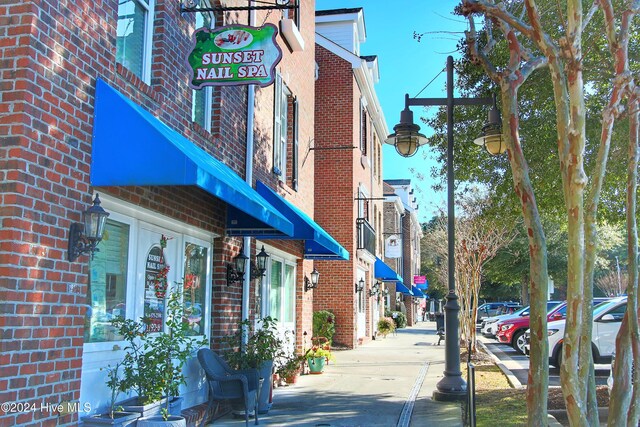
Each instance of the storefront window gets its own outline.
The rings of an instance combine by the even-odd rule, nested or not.
[[[185,243],[185,258],[183,290],[184,305],[185,309],[184,315],[189,324],[189,331],[190,335],[204,335],[204,309],[206,305],[206,277],[207,273],[206,262],[208,258],[207,248],[193,243]]]
[[[122,339],[115,332],[109,321],[117,316],[125,316],[127,282],[127,264],[129,245],[129,225],[110,220],[106,224],[104,236],[94,257],[90,263],[89,287],[87,298],[88,307],[85,322],[85,342],[97,342],[112,341]]]

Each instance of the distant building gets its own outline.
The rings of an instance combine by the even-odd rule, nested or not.
[[[315,156],[315,218],[352,256],[348,262],[316,263],[323,277],[321,285],[314,292],[314,310],[332,310],[336,316],[336,334],[333,340],[348,347],[354,347],[373,338],[376,332],[377,321],[382,312],[382,298],[372,293],[376,283],[375,266],[382,252],[382,143],[388,132],[374,86],[379,77],[376,56],[361,56],[360,45],[367,39],[362,8],[321,10],[316,12],[316,62],[318,66],[316,88],[315,139],[313,145]]]
[[[422,293],[417,287],[414,281],[414,276],[420,275],[420,265],[421,261],[420,242],[423,234],[417,213],[419,207],[411,185],[411,179],[392,179],[384,180],[385,188],[385,214],[389,213],[389,218],[385,218],[385,223],[392,227],[394,233],[397,228],[398,212],[401,203],[403,211],[399,216],[402,239],[402,259],[401,264],[397,261],[398,272],[403,279],[403,285],[411,292],[397,293],[404,306],[410,327],[418,320],[418,299],[422,297]],[[390,260],[385,259],[388,263]]]

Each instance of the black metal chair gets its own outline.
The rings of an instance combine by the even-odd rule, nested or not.
[[[197,356],[200,363],[205,372],[207,381],[209,385],[209,402],[207,410],[209,412],[215,402],[217,412],[220,402],[224,400],[239,402],[244,404],[245,423],[247,427],[249,426],[248,420],[251,410],[255,417],[255,424],[259,425],[258,414],[258,402],[261,380],[257,369],[235,370],[229,367],[225,360],[212,350],[207,348],[199,349]]]

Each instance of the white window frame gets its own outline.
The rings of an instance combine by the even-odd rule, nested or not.
[[[198,90],[192,90],[192,111],[191,118],[192,122],[196,123],[196,98],[198,91],[204,91],[205,101],[203,116],[204,114],[204,122],[202,126],[207,132],[211,132],[212,118],[211,120],[213,99],[213,88],[210,86],[206,86]],[[209,29],[215,29],[215,17],[213,12],[200,12],[195,14],[196,23],[195,24],[197,30],[199,27],[198,20],[202,13],[209,15],[210,22]],[[210,0],[202,0],[202,7],[211,7],[211,3]]]
[[[266,273],[262,281],[261,304],[261,317],[271,316],[278,319],[278,324],[282,327],[295,331],[297,302],[297,259],[290,254],[264,244],[265,250],[270,256],[268,260]],[[271,271],[273,260],[282,263],[282,270],[281,293],[284,297],[285,280],[285,266],[291,266],[293,269],[293,290],[294,294],[293,305],[293,322],[284,322],[282,319],[282,306],[279,313],[271,313],[270,295],[271,289]],[[257,246],[262,246],[263,242],[257,242]]]
[[[273,160],[273,172],[277,175],[279,175],[281,180],[286,182],[287,172],[288,136],[288,98],[293,95],[289,88],[284,84],[281,73],[276,73],[274,99]]]
[[[133,2],[140,5],[145,10],[144,39],[144,43],[142,63],[142,75],[138,77],[147,84],[150,84],[151,78],[151,66],[153,53],[152,52],[153,32],[155,4],[155,0],[133,0]]]

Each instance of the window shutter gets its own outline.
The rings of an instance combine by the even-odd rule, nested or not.
[[[279,174],[281,173],[280,169],[281,155],[281,112],[282,100],[281,102],[282,94],[282,79],[280,74],[276,73],[274,88],[274,115],[273,138],[273,172]]]
[[[298,167],[299,151],[298,135],[299,129],[299,109],[298,104],[297,97],[294,97],[293,102],[293,130],[292,173],[292,186],[295,191],[299,190],[298,189],[299,175],[299,165]]]

